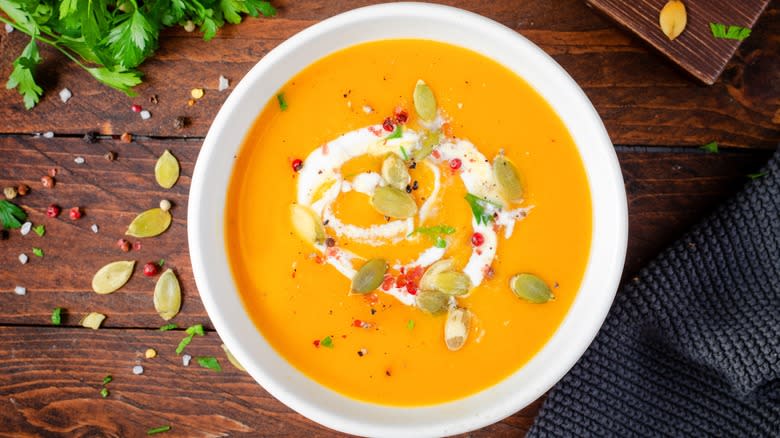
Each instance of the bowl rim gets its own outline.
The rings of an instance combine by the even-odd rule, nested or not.
[[[323,425],[346,433],[375,436],[439,436],[467,432],[499,421],[525,407],[545,393],[572,367],[594,339],[610,308],[621,277],[628,237],[628,221],[625,189],[615,150],[595,109],[583,91],[559,64],[542,50],[517,32],[483,16],[450,6],[407,2],[372,5],[348,11],[322,21],[296,34],[266,54],[235,87],[215,118],[202,145],[192,176],[188,209],[188,239],[193,273],[204,307],[224,343],[258,383],[274,397],[301,414]],[[378,405],[348,398],[311,380],[279,356],[256,329],[243,308],[230,272],[223,240],[224,216],[214,205],[224,205],[226,188],[232,169],[232,158],[243,142],[246,130],[236,135],[235,129],[253,121],[268,101],[291,75],[273,78],[275,68],[283,63],[307,65],[339,49],[384,37],[361,39],[360,31],[389,20],[402,20],[427,26],[410,26],[409,36],[398,35],[394,38],[412,38],[436,31],[438,25],[453,25],[490,39],[479,42],[482,46],[513,47],[503,60],[494,59],[514,71],[545,98],[570,131],[584,164],[592,199],[593,229],[590,254],[580,289],[564,319],[543,348],[519,370],[497,384],[465,398],[432,406],[402,407]],[[518,54],[535,66],[525,76],[507,64]],[[342,46],[323,53],[308,49],[329,39]],[[249,102],[259,96],[267,96],[256,111],[246,111]],[[488,56],[484,51],[443,38],[428,38],[471,49]],[[554,87],[561,87],[567,106],[575,109],[561,112],[561,94]],[[588,139],[585,147],[579,140]],[[519,381],[525,386],[515,388]]]

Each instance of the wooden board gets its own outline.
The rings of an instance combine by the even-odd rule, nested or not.
[[[660,51],[674,62],[700,80],[710,85],[716,81],[738,48],[740,41],[714,38],[708,23],[717,23],[752,28],[768,4],[770,0],[742,0],[738,1],[718,0],[683,0],[687,13],[687,26],[681,35],[674,40],[669,40],[659,27],[659,13],[668,0],[587,0],[590,5],[604,13]]]

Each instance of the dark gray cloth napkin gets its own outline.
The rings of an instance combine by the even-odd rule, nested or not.
[[[665,436],[780,437],[780,154],[779,150],[765,168],[766,175],[754,181],[641,271],[639,277],[620,291],[600,332],[584,355],[567,375],[551,390],[528,436],[533,437],[571,436],[582,437],[646,437]]]

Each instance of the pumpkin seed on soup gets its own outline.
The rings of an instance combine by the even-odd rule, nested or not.
[[[416,161],[420,161],[427,157],[440,142],[441,135],[440,131],[426,131],[423,135],[420,142],[420,148],[415,151],[413,157]]]
[[[447,319],[445,323],[444,331],[445,343],[450,351],[456,351],[462,348],[468,338],[469,326],[471,318],[470,312],[468,310],[461,308],[453,308],[448,311]]]
[[[371,259],[366,262],[357,272],[353,278],[352,281],[351,289],[353,293],[365,294],[375,290],[381,285],[388,268],[387,262],[383,259]]]
[[[514,294],[518,297],[536,304],[545,303],[555,298],[554,297],[548,285],[538,277],[532,274],[522,273],[511,277],[510,282],[510,287]]]
[[[371,198],[371,205],[381,214],[388,217],[403,219],[414,216],[417,212],[417,206],[413,197],[406,192],[390,186],[383,186],[377,188]]]
[[[404,189],[411,180],[406,164],[401,158],[394,154],[390,154],[383,161],[381,169],[381,175],[389,185],[399,189]]]
[[[434,287],[434,289],[442,292],[447,295],[454,296],[458,296],[467,294],[471,287],[471,282],[469,277],[464,273],[456,271],[448,271],[444,272],[440,272],[432,277],[431,282]]]
[[[431,121],[436,118],[437,104],[434,94],[428,85],[423,80],[418,80],[414,89],[413,98],[415,109],[420,118],[425,121]]]
[[[503,154],[499,154],[495,159],[493,163],[493,174],[504,196],[511,201],[518,201],[522,199],[523,194],[523,190],[518,172],[516,168]]]
[[[176,316],[180,309],[181,305],[181,293],[180,286],[175,274],[171,269],[167,269],[160,277],[157,282],[155,287],[153,300],[155,309],[162,318],[167,321]]]
[[[446,311],[449,303],[449,297],[441,292],[433,290],[423,290],[418,292],[416,299],[417,306],[423,311],[432,315],[437,315]]]
[[[310,243],[322,243],[326,237],[325,229],[321,221],[314,211],[310,208],[299,204],[291,204],[290,208],[292,224],[295,231],[301,238]]]
[[[159,208],[154,208],[140,213],[130,224],[125,234],[128,235],[141,238],[157,236],[167,230],[171,223],[172,219],[170,212]]]
[[[99,294],[109,294],[121,288],[130,278],[133,272],[135,261],[117,261],[108,264],[99,269],[92,279],[92,287],[95,292]]]
[[[174,186],[179,177],[180,169],[178,160],[171,154],[169,150],[165,150],[163,154],[158,159],[155,166],[155,177],[158,184],[162,187],[168,189]]]
[[[447,271],[452,270],[455,262],[451,259],[442,259],[430,265],[422,277],[420,281],[420,288],[424,290],[432,290],[436,289],[433,282],[434,277],[439,273]]]

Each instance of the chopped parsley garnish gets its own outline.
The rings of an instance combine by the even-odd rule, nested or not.
[[[726,25],[719,23],[708,23],[713,36],[720,39],[729,39],[742,41],[751,35],[751,29],[733,25]]]
[[[442,236],[452,234],[456,231],[455,228],[447,225],[435,225],[437,226],[425,227],[418,227],[412,232],[407,235],[407,237],[411,236],[416,233],[425,235],[434,241],[434,245],[438,248],[446,248],[447,242]]]
[[[747,177],[754,180],[757,179],[761,178],[767,175],[769,173],[767,172],[760,172],[756,173],[752,173],[747,175]]]
[[[33,254],[38,257],[43,257],[44,255],[44,253],[42,249],[37,247],[33,247],[32,250]]]
[[[160,259],[157,264],[158,264],[159,267],[163,267],[163,266],[165,263],[165,259]]]
[[[401,138],[403,133],[403,129],[401,125],[397,123],[393,131],[393,132],[386,137],[387,140]],[[405,159],[408,159],[408,156],[405,156]]]
[[[701,149],[708,153],[719,153],[718,142],[714,141],[699,147]]]
[[[329,348],[333,348],[334,346],[332,338],[329,336],[325,336],[320,343],[321,346]]]
[[[191,343],[195,335],[204,336],[205,334],[202,324],[196,324],[198,325],[191,326],[186,329],[187,336],[181,340],[175,351],[176,351],[177,355],[182,353],[185,348]]]
[[[409,157],[409,156],[406,150],[403,146],[400,146],[400,150],[404,159],[404,161],[408,161]]]
[[[103,379],[103,385],[107,385],[109,383],[113,380],[113,377],[110,375],[106,375]]]
[[[493,218],[493,210],[500,209],[501,205],[496,203],[469,193],[464,197],[469,204],[477,224],[488,224]]]
[[[0,200],[0,221],[2,222],[3,228],[14,229],[22,228],[22,221],[26,220],[27,215],[18,205],[6,200]]]
[[[201,367],[213,370],[221,373],[222,369],[218,361],[215,357],[211,356],[205,356],[203,357],[199,357],[196,359],[198,363]]]
[[[173,323],[169,323],[164,325],[159,328],[160,331],[167,331],[175,329],[178,327],[177,324]]]
[[[415,328],[415,321],[411,319],[409,319],[407,323],[407,329],[411,330]]]
[[[146,433],[148,435],[155,435],[155,434],[167,432],[171,430],[171,426],[167,425],[163,426],[162,426],[154,428],[148,429]]]
[[[106,387],[102,387],[100,391],[100,395],[104,398],[105,398],[109,395],[109,391]]]
[[[447,243],[446,242],[441,236],[437,236],[435,240],[434,246],[438,248],[446,248]]]
[[[45,232],[45,226],[42,224],[40,224],[36,226],[31,229],[39,236],[44,236]]]
[[[186,329],[186,333],[191,335],[195,335],[204,336],[205,334],[202,324],[197,324],[192,326],[191,326]]]
[[[51,321],[53,325],[61,325],[62,315],[62,308],[58,307],[54,309],[53,310],[51,316]]]
[[[284,93],[280,93],[276,96],[281,111],[286,111],[288,107],[288,105],[285,98]]]

